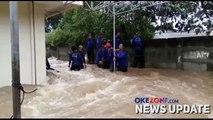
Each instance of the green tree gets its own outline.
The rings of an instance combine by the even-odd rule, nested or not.
[[[213,27],[212,22],[213,13],[212,9],[213,1],[171,1],[164,4],[148,7],[146,9],[135,11],[131,13],[121,14],[123,15],[116,16],[116,31],[120,31],[124,34],[124,39],[127,40],[131,39],[136,33],[146,39],[153,38],[155,30],[159,30],[163,32],[170,30],[178,32],[189,31],[187,32],[195,31],[197,34],[204,31],[208,33],[212,31]],[[104,33],[107,39],[113,39],[113,25],[112,16],[108,14],[104,14],[100,12],[95,12],[84,8],[88,8],[88,7],[84,4],[83,8],[74,9],[64,14],[62,18],[59,16],[54,18],[48,19],[46,26],[47,30],[45,31],[50,31],[54,29],[53,33],[47,34],[47,42],[55,45],[72,43],[79,44],[84,44],[87,34],[91,32],[96,35],[100,33]],[[98,0],[97,2],[93,2],[94,6],[98,4]],[[138,1],[134,1],[134,4],[138,4]],[[127,10],[131,8],[127,7],[124,9]]]

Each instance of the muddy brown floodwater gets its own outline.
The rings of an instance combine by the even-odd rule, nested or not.
[[[136,97],[165,97],[177,99],[179,100],[179,104],[208,104],[213,105],[213,72],[197,72],[177,70],[167,69],[157,69],[147,68],[143,69],[129,68],[127,73],[115,72],[117,73],[112,73],[107,70],[100,69],[93,65],[87,65],[87,68],[78,72],[74,71],[69,71],[67,61],[61,61],[53,58],[49,58],[51,66],[61,72],[49,71],[47,73],[47,81],[36,87],[39,89],[34,93],[25,95],[25,99],[22,105],[21,113],[23,118],[113,118],[186,118],[213,118],[213,113],[211,107],[211,114],[135,114],[135,103],[134,101]],[[0,118],[9,118],[12,114],[12,94],[10,86],[0,87]],[[29,91],[35,88],[35,86],[24,85],[24,88]]]

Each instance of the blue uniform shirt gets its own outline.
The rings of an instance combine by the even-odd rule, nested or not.
[[[132,43],[135,49],[136,48],[141,48],[142,46],[143,40],[139,37],[134,37]]]
[[[69,64],[70,66],[72,60],[72,66],[80,66],[80,63],[84,62],[83,61],[83,60],[80,55],[79,52],[75,51],[69,54]]]
[[[114,59],[114,56],[113,49],[109,49],[108,52],[108,59],[107,59],[111,65],[112,64],[114,63],[113,57]]]
[[[93,39],[89,38],[87,39],[86,40],[86,46],[87,50],[93,50],[94,48],[95,43]]]
[[[116,54],[116,59],[118,66],[118,67],[124,69],[122,68],[127,68],[128,66],[128,55],[126,51],[117,51]]]
[[[80,56],[82,60],[81,63],[81,64],[85,63],[85,56],[84,52],[80,51],[79,52]]]
[[[99,48],[102,46],[103,42],[103,38],[97,38],[96,41],[96,47]]]
[[[97,51],[96,58],[96,64],[100,63],[98,62],[101,61],[104,57],[105,59],[106,53],[106,52],[105,48],[101,48]]]

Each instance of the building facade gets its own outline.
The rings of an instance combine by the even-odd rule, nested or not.
[[[45,45],[45,18],[53,14],[57,14],[58,11],[64,12],[62,11],[68,8],[76,7],[76,5],[71,6],[67,6],[63,5],[63,1],[52,1],[54,2],[48,1],[44,2],[44,1],[39,2],[39,1],[34,2],[28,1],[22,1],[18,3],[19,17],[18,22],[19,20],[19,49],[20,55],[19,53],[20,59],[20,82],[23,84],[29,84],[34,85],[42,83],[46,80],[46,63],[45,58],[46,54]],[[11,49],[11,42],[10,19],[10,12],[9,1],[0,2],[0,56],[1,54],[0,61],[0,66],[1,70],[0,75],[0,87],[4,86],[8,86],[12,84]]]

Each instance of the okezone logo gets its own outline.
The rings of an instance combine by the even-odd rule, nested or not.
[[[172,99],[165,97],[161,98],[157,97],[153,98],[154,97],[136,97],[134,101],[136,103],[135,110],[136,114],[161,114],[159,113],[164,114],[168,113],[171,114],[181,114],[179,113],[188,114],[210,114],[211,112],[211,105],[207,104],[197,105],[193,104],[191,105],[183,104],[179,104],[178,105],[179,101],[178,99]],[[177,104],[174,104],[175,103]]]
[[[158,98],[160,97],[151,98],[153,97],[148,98],[150,97],[145,97],[141,98],[137,97],[135,99],[135,103],[177,103],[180,101],[177,99],[170,99],[166,97]]]

